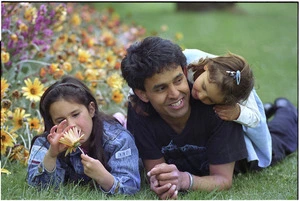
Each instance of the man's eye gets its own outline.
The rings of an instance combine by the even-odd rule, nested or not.
[[[183,78],[180,78],[175,81],[176,84],[180,84]]]
[[[159,87],[155,90],[158,92],[160,92],[164,90],[166,88],[162,86],[163,87]]]

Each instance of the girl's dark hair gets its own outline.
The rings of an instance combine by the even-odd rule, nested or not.
[[[107,115],[99,111],[97,102],[96,100],[87,86],[79,80],[73,77],[69,76],[65,76],[61,81],[58,81],[49,87],[44,93],[41,98],[40,103],[40,112],[44,120],[44,125],[45,129],[42,135],[35,136],[32,140],[32,145],[37,137],[44,136],[47,140],[47,136],[49,133],[51,128],[55,125],[52,120],[49,111],[51,104],[61,99],[83,105],[89,110],[89,105],[92,101],[95,105],[95,114],[93,118],[92,117],[93,125],[92,132],[89,139],[90,145],[89,156],[97,159],[105,165],[104,155],[103,150],[102,144],[103,128],[103,121],[115,122],[113,117]],[[59,157],[64,157],[64,153],[60,153]]]
[[[216,84],[220,89],[223,93],[224,97],[224,104],[233,104],[237,103],[241,101],[245,101],[249,96],[254,86],[254,79],[252,71],[249,65],[244,58],[238,55],[229,52],[226,55],[213,58],[204,58],[206,59],[201,58],[197,63],[192,63],[187,67],[194,72],[194,80],[196,80],[200,74],[204,73],[204,67],[206,64],[209,72],[209,81]],[[240,82],[238,85],[236,79],[230,75],[231,74],[227,71],[234,72],[240,71]]]

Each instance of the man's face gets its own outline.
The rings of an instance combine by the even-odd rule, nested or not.
[[[175,118],[177,121],[181,118],[187,118],[189,115],[190,103],[189,104],[190,96],[190,91],[188,83],[180,65],[176,69],[166,70],[160,73],[155,74],[151,77],[146,79],[144,85],[145,83],[144,102],[150,101],[150,102],[154,108],[160,115],[163,119],[171,121]]]

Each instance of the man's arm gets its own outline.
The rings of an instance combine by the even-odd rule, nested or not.
[[[218,165],[209,165],[210,172],[210,176],[203,176],[201,177],[193,175],[194,181],[194,183],[192,187],[193,190],[212,191],[216,189],[219,190],[227,190],[231,188],[232,184],[233,173],[235,164],[235,161],[231,163],[224,164]]]
[[[180,172],[175,165],[170,165],[165,163],[161,163],[152,168],[148,174],[150,177],[150,182],[151,188],[161,199],[172,198],[177,197],[177,190],[187,190],[190,185],[190,178],[187,172]],[[210,175],[206,176],[200,176],[192,175],[193,179],[193,183],[190,190],[211,191],[216,190],[226,190],[231,188],[234,168],[235,162],[225,164],[217,165],[209,165],[210,171]],[[176,187],[176,190],[171,188]]]

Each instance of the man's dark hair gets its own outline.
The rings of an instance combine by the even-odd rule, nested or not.
[[[148,37],[143,40],[139,42],[134,43],[127,49],[127,53],[121,64],[122,75],[132,89],[136,89],[145,90],[144,86],[144,82],[146,78],[152,77],[154,74],[159,73],[166,69],[177,68],[179,64],[182,68],[186,66],[186,59],[179,45],[173,43],[169,40],[158,37]]]

